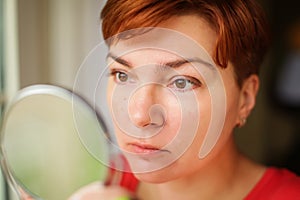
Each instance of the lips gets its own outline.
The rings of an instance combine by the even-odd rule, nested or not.
[[[154,153],[161,151],[161,149],[152,145],[136,143],[130,143],[129,145],[128,143],[129,149],[129,151],[133,153],[141,154],[145,154]]]

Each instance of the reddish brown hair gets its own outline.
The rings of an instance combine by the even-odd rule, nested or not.
[[[102,30],[104,38],[107,39],[121,32],[136,28],[157,26],[161,22],[175,16],[180,16],[190,14],[194,14],[198,15],[210,23],[218,35],[215,51],[213,56],[215,63],[224,68],[227,66],[229,61],[234,65],[238,85],[241,86],[244,80],[251,74],[258,74],[259,67],[262,63],[263,59],[268,47],[269,39],[267,25],[263,11],[257,3],[253,0],[108,0],[101,14],[102,24]]]

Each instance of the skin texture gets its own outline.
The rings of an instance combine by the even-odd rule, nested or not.
[[[209,124],[211,113],[210,98],[208,90],[202,77],[196,74],[190,66],[184,65],[176,69],[177,73],[184,76],[192,76],[204,84],[190,87],[201,109],[201,122],[197,130],[193,142],[180,158],[171,164],[161,169],[135,175],[141,182],[136,195],[142,200],[161,199],[241,199],[247,195],[262,175],[265,168],[252,162],[239,153],[234,143],[233,134],[234,128],[243,124],[243,120],[248,117],[255,104],[255,100],[259,86],[259,78],[255,75],[248,76],[240,89],[237,85],[233,68],[230,62],[226,69],[217,68],[223,80],[226,97],[226,116],[222,133],[218,141],[211,152],[204,159],[199,159],[198,154]],[[150,106],[157,103],[165,108],[165,121],[161,132],[152,138],[139,140],[125,133],[116,124],[116,136],[120,147],[123,151],[136,153],[138,150],[131,144],[137,142],[162,148],[175,137],[182,119],[179,106],[174,95],[156,85],[148,85],[136,91],[130,98],[128,106],[128,112],[132,123],[138,128],[143,129],[151,124],[151,119],[148,114]],[[194,40],[203,47],[212,57],[216,41],[216,34],[207,22],[195,15],[185,15],[187,16],[173,17],[158,26],[181,32]],[[150,51],[143,51],[125,54],[122,59],[131,64],[133,69],[151,64],[158,64],[166,59],[173,59],[171,55]],[[113,102],[115,86],[121,83],[127,84],[126,80],[121,78],[120,73],[113,73],[109,80],[108,93],[108,102]],[[129,73],[131,69],[117,62],[112,62],[109,68],[113,71]],[[174,84],[167,85],[170,90],[174,90]],[[82,193],[83,197],[89,192],[88,188]],[[95,193],[94,195],[101,199],[101,195]],[[182,92],[183,100],[187,92]],[[108,189],[103,189],[107,193],[112,192]],[[137,76],[143,76],[142,72]]]

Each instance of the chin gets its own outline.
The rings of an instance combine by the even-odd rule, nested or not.
[[[180,169],[177,162],[175,162],[173,163],[160,169],[146,172],[136,173],[135,174],[136,178],[141,181],[146,183],[159,184],[168,182],[173,181],[180,178],[182,176],[183,176],[186,171],[187,170],[182,171],[180,171],[184,169]]]
[[[137,179],[143,182],[149,183],[156,184],[164,183],[172,180],[172,176],[171,178],[169,174],[166,174],[165,170],[160,170],[156,171],[143,173],[136,173],[135,175]]]

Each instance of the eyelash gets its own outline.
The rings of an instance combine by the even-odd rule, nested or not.
[[[190,76],[176,76],[171,79],[171,83],[167,84],[168,87],[172,88],[177,91],[182,92],[184,92],[195,89],[202,86],[202,82],[195,78]],[[124,84],[133,82],[131,79],[129,74],[123,70],[113,69],[108,75],[113,77],[115,82],[119,84]],[[183,80],[185,85],[190,84],[190,87],[188,88],[178,88],[178,85],[176,85],[177,81],[181,81],[179,80]],[[127,75],[126,80],[122,81],[121,82],[120,77],[116,77],[118,76],[119,73],[119,75],[123,74]]]
[[[173,78],[171,83],[168,86],[175,89],[176,91],[183,92],[189,91],[197,88],[202,86],[202,82],[197,79],[193,77],[189,76],[177,76]],[[186,88],[178,88],[178,84],[177,86],[176,83],[177,81],[181,81],[183,80],[185,82],[184,85],[185,83],[184,87]],[[186,86],[187,84],[191,84],[190,85],[187,89]]]
[[[124,83],[128,81],[126,80],[127,81],[123,81],[125,82],[118,80],[119,78],[116,76],[119,74],[125,74],[127,77],[128,80],[129,76],[128,75],[125,71],[119,70],[112,70],[109,74],[109,76],[113,77],[115,82],[121,84],[126,84]]]

